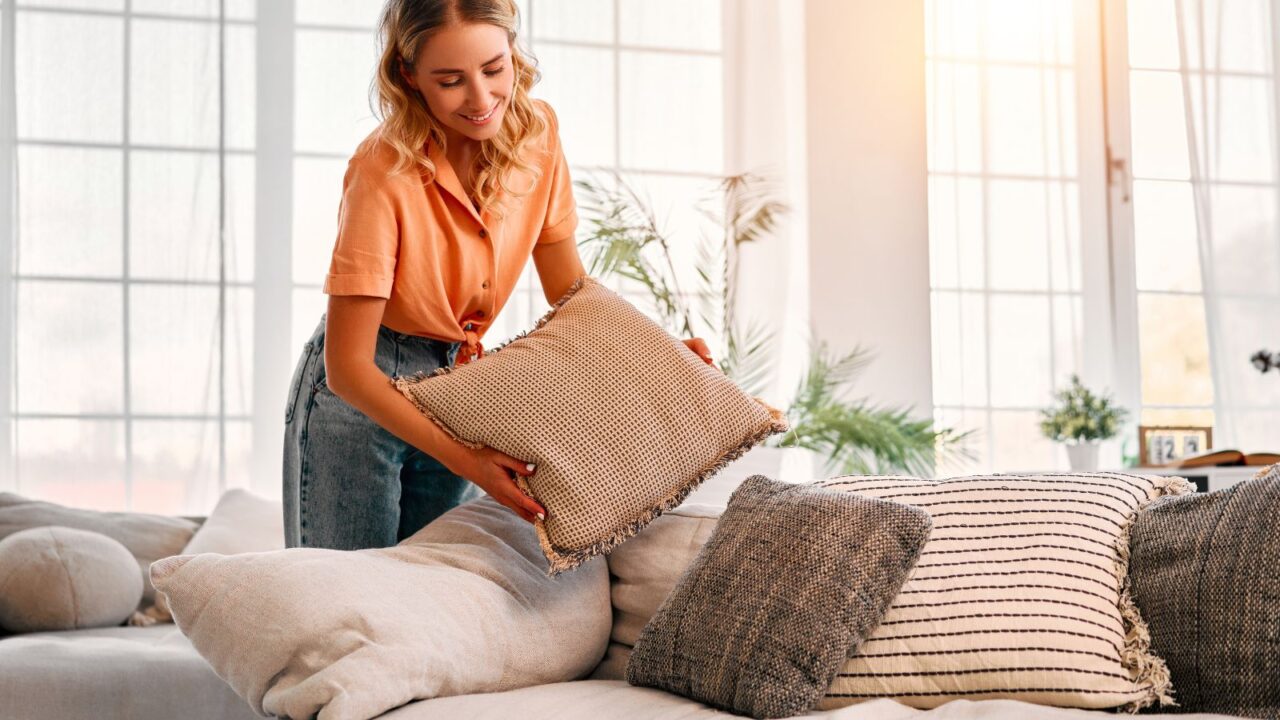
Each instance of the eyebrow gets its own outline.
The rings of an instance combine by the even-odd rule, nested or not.
[[[460,74],[465,71],[458,69],[436,69],[430,72],[433,74]],[[482,66],[487,66],[498,60],[502,59],[506,54],[505,50],[504,52],[500,53],[491,59],[483,63]]]

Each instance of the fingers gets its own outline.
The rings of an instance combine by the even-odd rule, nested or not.
[[[713,365],[713,360],[709,348],[703,339],[699,338],[691,338],[684,341],[685,345],[702,359],[707,365]]]
[[[536,516],[540,519],[545,519],[546,511],[543,506],[523,492],[513,477],[505,476],[506,482],[510,488],[512,501],[519,506],[518,512],[532,522],[532,517]],[[494,455],[498,463],[504,470],[504,474],[508,470],[524,478],[533,475],[536,471],[536,466],[531,463],[524,462],[495,450]]]

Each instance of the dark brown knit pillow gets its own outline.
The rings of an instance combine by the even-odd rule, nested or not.
[[[1133,597],[1150,629],[1152,651],[1167,662],[1180,711],[1272,718],[1280,717],[1280,569],[1280,464],[1259,473],[1253,480],[1219,491],[1168,498],[1154,503],[1137,517],[1131,536],[1129,573]]]
[[[719,708],[760,718],[786,717],[803,713],[817,705],[847,656],[875,628],[906,579],[932,528],[929,513],[910,506],[811,486],[780,483],[759,475],[747,479],[731,497],[715,531],[639,637],[626,669],[629,683],[664,689]]]

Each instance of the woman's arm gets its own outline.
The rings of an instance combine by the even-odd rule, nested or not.
[[[578,253],[576,241],[571,237],[552,243],[535,245],[531,253],[548,303],[554,305],[577,279],[587,273]]]
[[[412,402],[393,387],[374,361],[378,331],[387,299],[368,296],[330,296],[326,323],[324,355],[326,378],[330,390],[378,424],[404,441],[437,459],[451,471],[475,483],[500,502],[530,521],[545,510],[516,487],[507,470],[526,476],[534,473],[525,463],[490,448],[474,450],[459,443],[433,422],[422,415]]]

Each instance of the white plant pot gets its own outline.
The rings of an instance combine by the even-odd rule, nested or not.
[[[1095,441],[1065,445],[1071,471],[1092,472],[1098,470],[1099,443]]]

